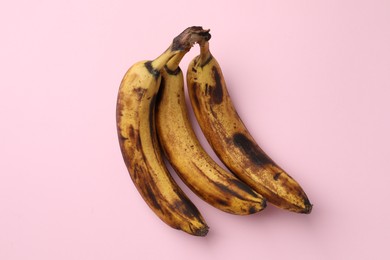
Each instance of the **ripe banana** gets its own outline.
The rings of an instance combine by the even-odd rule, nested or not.
[[[223,211],[234,214],[241,215],[248,215],[259,211],[265,208],[266,204],[263,198],[231,173],[226,171],[217,164],[206,152],[200,144],[192,128],[189,118],[185,99],[183,74],[179,66],[179,64],[185,53],[181,52],[173,57],[167,64],[162,71],[162,79],[156,106],[156,125],[158,137],[163,150],[168,160],[179,176],[188,187],[201,198],[211,205]]]
[[[173,228],[181,230],[196,236],[205,236],[208,231],[208,227],[199,211],[175,182],[169,173],[162,158],[155,129],[155,103],[161,80],[160,72],[169,59],[178,53],[187,52],[196,41],[209,33],[200,27],[190,27],[174,39],[169,48],[157,58],[151,61],[142,61],[135,64],[127,71],[120,85],[117,101],[116,116],[118,137],[122,155],[132,180],[140,194],[148,205],[160,219]]]
[[[208,40],[200,43],[201,49],[201,54],[193,59],[189,65],[187,73],[187,86],[191,104],[198,122],[207,140],[217,155],[226,166],[239,178],[267,199],[267,201],[281,208],[300,213],[310,213],[312,205],[309,201],[307,196],[299,184],[273,161],[259,146],[249,132],[240,118],[229,95],[221,69],[217,61],[210,52]]]

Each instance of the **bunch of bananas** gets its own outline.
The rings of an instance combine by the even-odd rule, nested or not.
[[[121,83],[118,94],[116,114],[118,137],[123,158],[133,182],[144,200],[160,219],[170,226],[196,236],[206,236],[209,228],[199,211],[173,179],[166,167],[164,156],[182,180],[192,191],[209,204],[225,212],[238,215],[247,215],[262,211],[266,206],[266,201],[284,209],[300,213],[310,213],[312,206],[300,185],[282,169],[262,150],[248,131],[238,114],[229,96],[221,69],[217,61],[211,54],[209,48],[210,32],[200,27],[194,26],[186,29],[174,39],[168,49],[155,59],[136,63],[127,71]],[[185,98],[183,74],[179,66],[182,59],[195,43],[199,44],[201,53],[190,62],[186,75],[189,98],[195,115],[202,131],[216,154],[230,171],[226,171],[213,160],[202,147],[194,132],[190,122]]]

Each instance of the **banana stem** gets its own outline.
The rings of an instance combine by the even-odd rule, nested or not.
[[[166,65],[166,66],[170,71],[174,71],[178,68],[181,61],[185,55],[188,51],[183,51],[178,53],[170,59]]]
[[[151,62],[152,69],[156,71],[160,71],[174,55],[178,54],[177,59],[177,64],[178,64],[183,57],[191,48],[196,42],[200,43],[201,42],[208,41],[211,37],[208,30],[204,30],[202,27],[196,26],[186,28],[182,33],[175,37],[172,43],[168,49],[162,54]],[[173,64],[172,64],[172,66],[177,66]]]
[[[204,65],[209,61],[212,56],[212,55],[209,48],[209,42],[208,40],[204,40],[200,42],[199,41],[200,49],[200,64]]]
[[[172,51],[172,49],[170,46],[165,52],[151,62],[151,67],[152,65],[153,70],[157,71],[161,71],[163,68],[172,57],[177,54],[183,51],[175,50],[177,51]]]

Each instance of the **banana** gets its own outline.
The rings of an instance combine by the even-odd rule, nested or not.
[[[295,212],[307,214],[311,212],[312,206],[307,196],[299,184],[271,159],[260,147],[251,135],[239,116],[229,95],[221,69],[216,59],[212,55],[209,49],[209,41],[200,42],[201,50],[201,54],[193,59],[188,66],[187,77],[187,84],[190,101],[196,118],[207,140],[217,155],[226,166],[230,170],[240,179],[266,198],[268,202],[273,204],[280,208]]]
[[[179,66],[179,64],[185,53],[181,52],[173,57],[167,64],[162,71],[162,80],[157,101],[156,110],[156,122],[157,134],[162,148],[167,159],[183,181],[192,191],[209,204],[225,212],[240,215],[247,215],[260,211],[265,208],[266,204],[264,198],[238,179],[233,174],[222,169],[206,152],[200,144],[193,130],[189,118],[185,98],[183,74]]]
[[[200,27],[189,27],[176,37],[168,49],[154,60],[137,62],[126,73],[120,85],[117,100],[116,114],[118,138],[123,158],[131,178],[134,184],[142,197],[155,214],[170,227],[181,230],[195,236],[206,236],[208,227],[200,212],[175,182],[167,169],[162,157],[161,150],[159,146],[155,128],[155,103],[161,80],[161,70],[171,57],[178,53],[187,52],[196,41],[209,33]]]

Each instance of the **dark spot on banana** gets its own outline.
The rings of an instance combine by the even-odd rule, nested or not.
[[[273,177],[274,180],[277,181],[282,173],[283,172],[277,172],[279,173],[275,173]]]
[[[215,198],[215,200],[216,204],[225,206],[229,206],[230,205],[226,200],[218,198]]]
[[[145,176],[143,173],[143,168],[138,164],[136,164],[132,167],[134,168],[131,172],[130,176],[131,176],[134,182],[137,182],[140,177]]]
[[[142,150],[142,148],[141,139],[139,135],[138,135],[136,139],[136,141],[135,146],[137,150]]]
[[[228,193],[227,197],[230,196],[236,197],[237,198],[241,200],[245,200],[245,198],[241,196],[242,195],[234,191],[227,186],[226,186],[223,184],[222,184],[215,182],[214,184],[222,191],[226,193],[227,195]]]
[[[152,61],[147,61],[146,63],[145,61],[145,66],[150,74],[152,74],[155,79],[158,79],[159,75],[160,77],[160,72],[158,70],[154,69],[152,65]]]
[[[213,58],[213,57],[214,56],[210,55],[205,62],[204,62],[199,66],[202,68],[210,62]]]
[[[182,212],[185,216],[190,217],[194,217],[194,216],[199,214],[199,212],[195,205],[188,200],[186,203],[180,200],[177,200],[176,202],[175,200],[174,207],[177,209]]]
[[[194,66],[193,68],[192,66],[191,70],[196,73],[197,71]]]
[[[211,93],[210,89],[211,89],[208,83],[206,83],[205,86],[205,91],[204,91],[206,96],[212,95],[209,93]]]
[[[156,195],[152,190],[151,186],[148,184],[146,185],[145,186],[145,190],[146,194],[144,195],[147,195],[147,199],[151,202],[152,206],[156,209],[161,210],[161,207],[156,197]]]
[[[144,94],[146,90],[146,89],[139,87],[138,88],[134,88],[133,91],[136,95],[137,96],[137,100],[140,101]]]
[[[245,192],[251,195],[251,196],[258,197],[258,195],[247,185],[241,181],[237,179],[233,179],[232,182],[238,187]]]
[[[169,69],[167,65],[165,65],[164,68],[167,73],[171,75],[178,75],[181,71],[180,67],[178,67],[174,70]]]
[[[257,165],[262,166],[266,164],[273,164],[273,163],[268,157],[260,148],[257,144],[248,139],[248,138],[245,134],[239,133],[235,133],[233,136],[233,141],[234,145],[240,149],[243,153],[247,155],[251,162]]]
[[[196,83],[193,83],[191,88],[189,89],[192,93],[192,98],[193,102],[198,110],[200,109],[200,103],[199,101],[196,93],[197,85]]]
[[[130,124],[129,129],[129,138],[131,139],[135,139],[136,133],[135,134],[135,130],[132,124],[131,126]],[[127,139],[126,137],[125,139]]]
[[[214,104],[218,104],[222,103],[223,97],[223,89],[221,80],[222,80],[221,76],[218,70],[214,65],[212,68],[213,75],[216,85],[210,89],[209,93],[211,97],[211,102]]]

